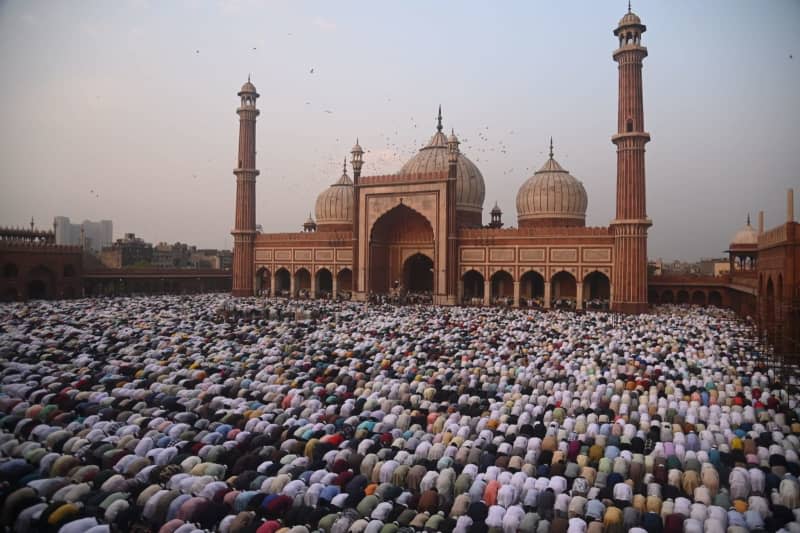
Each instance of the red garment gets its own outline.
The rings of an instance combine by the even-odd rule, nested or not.
[[[501,486],[500,482],[496,480],[490,480],[487,484],[486,488],[484,492],[483,499],[487,506],[491,506],[496,505],[497,501],[497,495],[498,491]]]
[[[256,531],[256,533],[274,533],[282,527],[281,523],[276,520],[271,520],[262,524]]]

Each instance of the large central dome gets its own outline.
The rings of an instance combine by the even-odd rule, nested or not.
[[[482,209],[485,196],[485,186],[482,174],[475,164],[460,152],[457,163],[456,198],[456,208],[460,225],[469,226],[480,226],[482,222]],[[428,144],[424,147],[401,168],[399,174],[409,174],[448,171],[448,155],[447,136],[442,132],[441,113],[440,109],[438,120],[437,131],[430,140]]]

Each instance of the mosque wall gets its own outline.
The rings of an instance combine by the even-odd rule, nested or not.
[[[0,301],[12,301],[32,299],[56,299],[82,297],[83,256],[81,248],[77,246],[31,243],[16,243],[5,241],[0,244]]]
[[[281,289],[295,293],[301,289],[308,289],[315,292],[321,279],[326,271],[331,275],[331,286],[327,290],[342,289],[350,290],[350,280],[348,275],[352,267],[352,232],[334,232],[318,231],[316,232],[261,234],[257,235],[254,253],[255,271],[255,287],[257,291],[267,289]]]
[[[603,273],[610,278],[612,270],[613,247],[596,245],[584,246],[559,245],[555,246],[543,245],[535,246],[525,245],[505,246],[496,248],[491,246],[467,246],[459,246],[460,275],[473,269],[487,279],[502,270],[509,273],[514,281],[518,281],[528,271],[539,272],[547,281],[560,272],[568,272],[578,280],[582,280],[595,271]]]
[[[595,271],[611,276],[613,260],[613,238],[606,228],[564,228],[530,228],[463,230],[459,232],[459,253],[460,275],[473,269],[487,279],[500,270],[507,271],[516,282],[528,271],[535,271],[548,280],[559,272],[568,272],[579,281]]]
[[[800,224],[793,222],[791,210],[788,221],[759,235],[758,244],[758,257],[756,265],[758,280],[758,309],[757,314],[759,323],[771,337],[777,349],[786,352],[797,352],[800,348]]]

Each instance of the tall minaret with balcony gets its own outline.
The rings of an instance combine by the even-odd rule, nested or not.
[[[647,311],[647,231],[652,222],[647,216],[646,207],[645,172],[645,144],[651,139],[644,127],[642,76],[642,63],[647,54],[647,49],[641,45],[641,36],[646,30],[639,17],[631,12],[629,3],[628,11],[622,18],[614,32],[619,41],[619,47],[613,52],[613,59],[619,64],[618,132],[611,138],[617,149],[616,218],[611,224],[615,242],[612,281],[612,310],[634,313]]]
[[[233,172],[236,177],[236,197],[235,224],[232,233],[234,238],[232,295],[238,297],[254,295],[254,244],[256,232],[255,213],[255,183],[259,172],[256,168],[256,121],[259,111],[256,107],[256,101],[259,95],[248,76],[248,80],[242,87],[238,95],[241,99],[241,106],[236,110],[240,118],[238,165]]]

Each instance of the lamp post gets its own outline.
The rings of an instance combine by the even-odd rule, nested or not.
[[[365,290],[361,282],[361,274],[359,264],[359,235],[360,215],[359,194],[360,176],[363,164],[363,151],[357,139],[356,143],[351,151],[351,162],[353,170],[353,209],[352,246],[351,256],[352,266],[352,283],[351,292],[355,297],[358,300]]]

